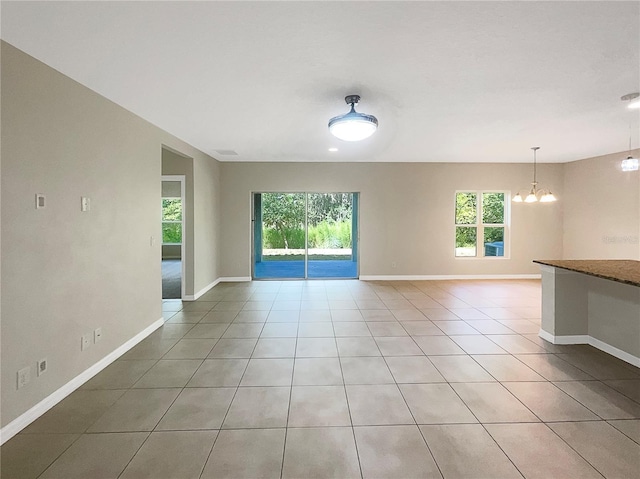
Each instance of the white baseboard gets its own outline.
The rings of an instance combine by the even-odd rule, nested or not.
[[[596,338],[590,337],[590,345],[622,360],[635,366],[640,368],[640,358],[632,355],[626,352],[608,344]]]
[[[491,280],[495,279],[499,280],[512,279],[541,279],[541,274],[493,274],[495,275],[490,274],[486,275],[360,275],[358,279],[366,281],[410,281],[433,280]]]
[[[539,337],[553,344],[563,345],[582,344],[589,344],[590,335],[570,335],[556,336],[540,328]]]
[[[556,336],[541,329],[538,335],[543,339],[553,344],[563,345],[580,344],[588,344],[613,356],[637,367],[640,367],[640,358],[633,355],[608,344],[596,338],[586,335],[578,335]]]
[[[86,382],[104,369],[164,324],[164,318],[160,318],[93,365],[74,378],[5,426],[0,431],[0,445],[6,442],[34,421],[69,395]]]
[[[182,299],[185,301],[195,301],[207,292],[218,284],[221,280],[220,278],[219,278],[214,281],[193,295],[185,295]]]
[[[199,291],[194,295],[186,295],[181,299],[184,301],[194,301],[198,299],[214,287],[221,282],[248,282],[252,280],[251,277],[220,277]]]
[[[555,344],[555,336],[550,333],[547,332],[542,329],[540,329],[538,335],[541,338],[553,344]]]

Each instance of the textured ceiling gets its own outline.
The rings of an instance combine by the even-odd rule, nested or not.
[[[530,146],[540,146],[540,162],[564,162],[627,149],[630,125],[635,149],[638,145],[638,111],[627,111],[619,96],[640,89],[640,2],[245,2],[1,2],[1,38],[129,110],[222,161],[328,161],[531,162]],[[354,93],[362,95],[358,111],[378,116],[379,132],[364,142],[348,143],[333,138],[326,127],[329,117],[348,112],[343,96]],[[215,150],[234,150],[238,155],[220,155]]]

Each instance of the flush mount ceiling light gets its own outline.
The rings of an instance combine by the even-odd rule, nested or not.
[[[638,158],[634,158],[631,154],[632,126],[631,119],[629,122],[629,144],[628,151],[629,153],[626,159],[622,159],[621,166],[622,171],[637,171],[639,168],[639,162]],[[627,107],[630,109],[640,108],[640,93],[632,93],[622,96],[621,100],[629,103]]]
[[[511,201],[521,203],[519,202],[531,203],[540,201],[541,202],[555,202],[556,198],[550,190],[538,189],[537,176],[537,169],[536,154],[540,147],[532,147],[534,160],[533,163],[533,180],[531,183],[531,187],[528,194],[523,200],[522,196],[519,191]]]
[[[355,106],[360,100],[360,95],[349,95],[345,97],[345,102],[351,106],[350,112],[346,114],[334,117],[329,120],[328,126],[331,133],[338,138],[345,141],[359,141],[370,137],[377,129],[378,125],[378,121],[375,116],[359,113],[355,111]]]

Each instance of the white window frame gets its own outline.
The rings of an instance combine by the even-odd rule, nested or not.
[[[172,200],[176,199],[181,200],[181,207],[183,220],[166,220],[162,219],[161,222],[162,225],[167,224],[181,224],[181,230],[183,230],[182,226],[184,218],[184,211],[182,203],[182,197],[162,197],[162,200],[168,200],[166,199]],[[162,245],[182,245],[182,242],[178,243],[165,243],[163,234],[163,240]],[[184,241],[183,233],[182,235],[181,233],[182,241]],[[162,209],[162,204],[161,207]]]
[[[454,258],[463,260],[484,259],[489,258],[493,260],[510,259],[510,239],[511,199],[510,191],[497,189],[485,190],[468,190],[456,190],[454,195],[453,224],[454,222],[453,237],[453,246]],[[498,224],[488,224],[482,222],[482,209],[483,193],[500,193],[504,194],[504,223]],[[460,193],[471,193],[476,195],[476,222],[471,224],[456,224],[457,195]],[[476,227],[476,256],[456,256],[456,232],[458,227]],[[484,228],[499,227],[504,228],[504,233],[503,256],[485,256],[484,233]]]
[[[161,225],[161,244],[169,246],[181,246],[181,257],[184,258],[185,231],[186,211],[185,182],[185,175],[161,175],[161,182],[180,182],[180,196],[165,197],[161,196],[160,212],[161,216],[161,224],[168,223],[181,224],[181,233],[182,243],[164,243],[164,237]],[[173,220],[163,220],[162,199],[181,199],[182,219],[181,221]],[[183,260],[183,266],[182,277],[184,281],[184,266],[185,262]]]

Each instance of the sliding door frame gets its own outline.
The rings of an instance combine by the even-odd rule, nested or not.
[[[250,194],[250,216],[251,228],[250,226],[251,245],[250,249],[251,275],[252,280],[260,281],[281,280],[323,280],[358,279],[360,275],[360,260],[359,256],[360,250],[359,244],[360,232],[360,214],[359,210],[360,200],[360,192],[336,191],[264,191],[252,191]],[[304,232],[305,236],[304,247],[304,278],[256,278],[255,269],[258,245],[261,252],[262,250],[262,229],[257,227],[262,225],[262,219],[256,217],[256,196],[268,193],[293,194],[304,194],[305,213]],[[313,278],[308,276],[308,263],[309,259],[308,248],[308,203],[309,195],[314,194],[336,194],[339,193],[352,194],[352,261],[356,260],[356,276],[353,278]]]

